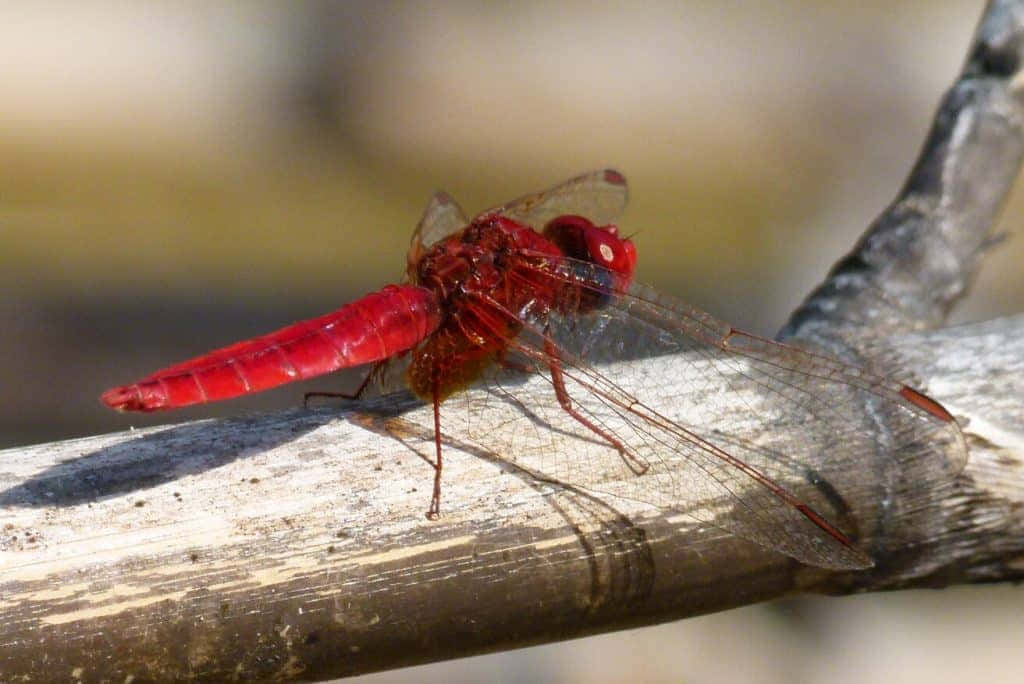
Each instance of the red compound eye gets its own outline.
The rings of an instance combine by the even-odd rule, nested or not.
[[[622,290],[626,288],[631,280],[636,260],[636,248],[630,240],[623,240],[618,237],[618,229],[616,225],[596,226],[585,217],[574,215],[563,215],[553,219],[545,226],[543,234],[560,248],[565,256],[599,265],[619,275],[615,288]]]

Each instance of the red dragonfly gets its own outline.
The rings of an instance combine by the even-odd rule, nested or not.
[[[836,481],[877,488],[878,501],[910,488],[901,478],[913,477],[914,492],[946,485],[965,463],[966,447],[954,419],[940,404],[908,386],[827,357],[745,334],[683,303],[632,282],[637,252],[614,224],[627,202],[626,180],[618,172],[608,169],[579,176],[544,192],[525,196],[469,219],[446,193],[435,194],[413,235],[405,284],[388,286],[325,315],[167,367],[102,395],[102,402],[118,410],[153,411],[230,398],[355,365],[376,364],[367,379],[384,377],[386,366],[402,360],[404,384],[433,407],[435,474],[428,518],[439,516],[442,463],[442,402],[447,424],[460,423],[457,433],[505,458],[533,463],[558,480],[609,495],[679,511],[810,564],[833,568],[867,568],[874,563],[854,542],[853,518],[864,521],[867,510],[852,516]],[[579,446],[570,452],[548,437],[553,433],[574,438]],[[538,377],[546,392],[528,392],[523,378]],[[883,424],[889,442],[880,446],[877,435]],[[651,375],[651,355],[665,371]],[[479,385],[483,394],[461,391]]]

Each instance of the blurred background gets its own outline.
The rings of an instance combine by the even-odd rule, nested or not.
[[[242,400],[152,417],[116,415],[95,401],[101,391],[183,358],[321,313],[402,276],[410,233],[433,190],[448,189],[470,213],[593,168],[617,166],[631,181],[631,206],[620,225],[639,245],[638,277],[744,328],[770,335],[896,193],[921,144],[940,96],[960,67],[984,3],[959,0],[849,3],[777,0],[759,3],[651,2],[637,4],[424,2],[6,3],[0,6],[0,287],[0,448],[159,423],[296,405],[305,389],[352,389],[353,379],[332,377]],[[823,681],[1012,681],[1023,666],[1024,592],[999,586],[781,602],[656,627],[369,677],[366,681]],[[994,252],[955,322],[1020,312],[1022,242],[1013,236]],[[1024,195],[1012,196],[1000,226],[1012,233],[1024,213]]]

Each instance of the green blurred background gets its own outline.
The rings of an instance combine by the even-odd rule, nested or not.
[[[304,389],[351,389],[353,376],[323,379],[238,401],[151,417],[116,415],[95,401],[102,390],[191,355],[321,313],[402,276],[409,235],[432,191],[445,187],[471,212],[593,168],[615,165],[630,179],[632,199],[621,226],[639,245],[638,277],[756,333],[771,334],[897,191],[922,142],[938,99],[959,69],[983,3],[944,1],[837,3],[781,1],[759,3],[635,3],[197,2],[4,4],[0,15],[0,287],[0,448],[155,423],[296,405]],[[654,628],[377,676],[377,681],[822,681],[1015,681],[1023,664],[1024,601],[1019,589],[996,587],[775,603]],[[1010,239],[993,253],[957,322],[1021,311],[1020,239]],[[1003,216],[1001,229],[1012,232],[1024,210],[1018,191]]]

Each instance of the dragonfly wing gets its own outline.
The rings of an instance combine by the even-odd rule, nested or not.
[[[525,384],[497,371],[486,380],[487,401],[455,396],[443,406],[442,424],[494,453],[545,476],[583,489],[613,506],[639,504],[685,515],[687,519],[717,527],[810,564],[831,568],[864,568],[872,564],[856,541],[868,535],[890,543],[936,488],[948,486],[965,462],[966,448],[957,424],[947,414],[913,398],[900,383],[820,355],[746,335],[680,302],[635,285],[630,294],[613,297],[607,307],[584,315],[549,316],[544,321],[528,321],[506,356],[507,366],[532,369],[537,377]],[[555,391],[559,383],[552,373],[551,342],[566,394],[578,415],[625,445],[625,454],[564,410]],[[891,508],[869,505],[880,500],[890,502]]]
[[[419,221],[411,239],[410,256],[414,253],[418,256],[437,242],[451,234],[465,227],[469,222],[460,206],[450,195],[443,191],[438,191],[433,195]]]
[[[553,218],[561,215],[572,214],[585,216],[597,225],[608,225],[617,221],[628,201],[628,189],[624,176],[614,169],[603,169],[578,176],[542,192],[526,195],[484,212],[479,215],[496,214],[504,215],[539,231]]]

